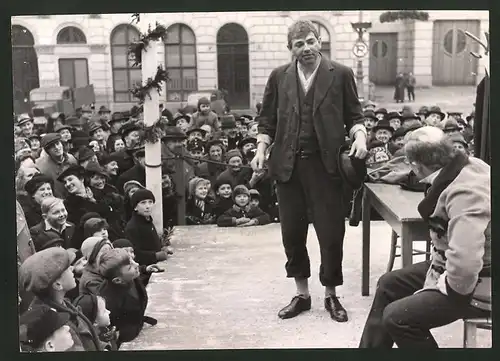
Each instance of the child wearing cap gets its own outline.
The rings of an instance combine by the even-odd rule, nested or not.
[[[103,349],[109,351],[114,351],[118,350],[117,342],[119,333],[116,331],[116,327],[111,327],[110,312],[106,306],[106,300],[100,296],[92,294],[84,294],[76,298],[73,303],[93,324],[98,333],[100,341],[103,343]]]
[[[118,349],[122,343],[131,341],[136,338],[142,329],[144,322],[152,324],[156,324],[157,320],[145,316],[145,312],[148,302],[148,297],[147,292],[143,284],[139,278],[140,274],[139,265],[133,260],[125,249],[116,248],[108,251],[103,254],[100,265],[100,272],[106,280],[99,290],[99,295],[103,297],[106,301],[106,306],[110,313],[111,325],[116,327],[119,334],[117,342]]]
[[[249,191],[250,199],[249,204],[251,208],[258,208],[260,203],[260,194],[258,190],[254,189],[250,189]]]
[[[198,100],[198,108],[196,112],[192,115],[192,119],[193,127],[199,128],[204,125],[208,125],[215,131],[219,130],[218,118],[216,113],[211,110],[211,105],[209,99],[205,97],[203,97]]]
[[[29,310],[20,317],[19,324],[19,332],[21,347],[21,351],[34,352],[63,352],[68,350],[75,344],[70,330],[70,326],[67,325],[70,320],[69,314],[65,313],[60,313],[50,307],[44,305],[40,305]]]
[[[97,294],[99,286],[104,280],[102,276],[99,272],[99,265],[102,255],[108,250],[113,248],[112,243],[101,237],[89,237],[82,243],[81,250],[82,255],[87,261],[82,273],[79,284],[79,290],[80,294]]]
[[[21,265],[19,269],[19,281],[22,288],[27,292],[32,292],[35,296],[30,308],[43,305],[53,308],[58,312],[69,314],[71,318],[69,324],[74,343],[73,350],[101,350],[100,344],[96,333],[91,322],[68,301],[65,297],[67,292],[76,287],[76,283],[71,265],[75,258],[75,253],[66,250],[58,247],[52,247],[47,249],[40,251],[27,258]]]
[[[233,186],[230,180],[219,176],[216,180],[214,184],[214,188],[216,195],[214,206],[214,215],[218,218],[227,210],[233,206],[232,192]]]
[[[214,224],[216,219],[213,210],[213,203],[208,200],[209,186],[208,188],[209,181],[203,178],[195,177],[188,182],[188,198],[186,204],[186,223],[189,225]]]
[[[258,207],[252,208],[249,203],[250,199],[250,194],[248,188],[243,185],[239,185],[234,188],[233,195],[233,199],[234,203],[232,207],[224,212],[217,220],[217,225],[221,227],[232,227],[236,226],[241,227],[257,225],[264,225],[270,223],[270,216],[259,208]]]
[[[133,245],[135,253],[137,257],[137,262],[142,265],[148,265],[167,260],[168,253],[167,247],[163,247],[157,231],[153,223],[152,214],[152,208],[155,201],[155,198],[152,192],[146,189],[139,189],[131,196],[131,205],[133,212],[131,219],[128,222],[125,229],[125,238],[129,239]]]

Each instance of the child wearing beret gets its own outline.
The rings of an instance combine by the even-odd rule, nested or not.
[[[217,221],[217,225],[221,227],[235,227],[233,226],[243,227],[257,225],[264,225],[270,223],[270,216],[257,207],[252,208],[249,203],[250,199],[250,193],[247,187],[239,185],[234,188],[233,197],[234,205],[220,216]]]
[[[32,352],[63,352],[68,350],[74,345],[74,341],[68,325],[70,318],[69,313],[62,313],[58,312],[52,308],[45,305],[39,305],[27,311],[21,316],[19,321],[20,325],[19,329],[20,335],[21,351]]]
[[[93,324],[98,333],[100,341],[103,343],[103,350],[112,351],[118,350],[117,343],[118,337],[118,333],[115,326],[111,327],[110,312],[107,308],[105,299],[103,297],[92,294],[84,294],[86,295],[81,295],[75,299],[73,303]]]
[[[148,302],[148,297],[147,292],[143,284],[139,278],[140,274],[139,265],[133,260],[125,249],[117,248],[105,252],[102,256],[100,266],[100,272],[106,280],[101,286],[99,293],[106,301],[106,306],[110,313],[111,325],[116,327],[116,329],[119,333],[117,344],[118,349],[123,342],[129,342],[136,338],[142,329],[144,322],[154,325],[158,322],[155,319],[145,316],[145,312]]]
[[[153,223],[152,212],[152,208],[155,201],[155,198],[152,192],[146,189],[138,189],[132,196],[130,201],[133,212],[131,219],[129,220],[125,229],[125,236],[133,245],[135,254],[137,258],[137,262],[141,265],[148,265],[167,260],[168,251],[167,247],[163,247],[157,231]]]
[[[27,258],[21,265],[19,269],[19,276],[20,286],[27,292],[32,292],[35,296],[31,304],[29,309],[44,305],[54,309],[59,313],[68,314],[70,318],[69,324],[74,344],[70,350],[79,351],[84,351],[101,350],[100,342],[91,322],[66,299],[66,293],[76,287],[76,283],[71,265],[75,258],[75,253],[59,247],[52,247],[47,249],[40,251]]]

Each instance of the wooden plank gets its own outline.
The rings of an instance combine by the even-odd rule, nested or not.
[[[365,184],[367,190],[373,193],[374,200],[372,202],[378,201],[385,205],[388,210],[401,222],[416,221],[420,221],[421,217],[418,212],[417,207],[424,197],[423,192],[415,192],[404,190],[398,185],[371,183]]]

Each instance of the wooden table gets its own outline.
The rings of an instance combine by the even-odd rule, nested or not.
[[[421,192],[406,191],[398,185],[367,183],[364,187],[362,221],[362,296],[369,296],[370,260],[370,224],[371,208],[373,207],[392,228],[395,233],[401,237],[401,245],[402,263],[403,267],[412,264],[413,258],[413,242],[419,240],[427,240],[429,236],[428,228],[418,212],[417,207],[425,195]]]

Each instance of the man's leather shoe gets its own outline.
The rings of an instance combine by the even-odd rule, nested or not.
[[[311,298],[310,296],[306,298],[299,296],[295,296],[290,303],[285,307],[279,311],[278,316],[282,319],[287,319],[295,317],[303,312],[311,309]]]
[[[325,299],[325,309],[329,312],[332,319],[338,322],[346,322],[348,321],[348,317],[347,312],[340,302],[336,296],[330,296],[326,298]]]

